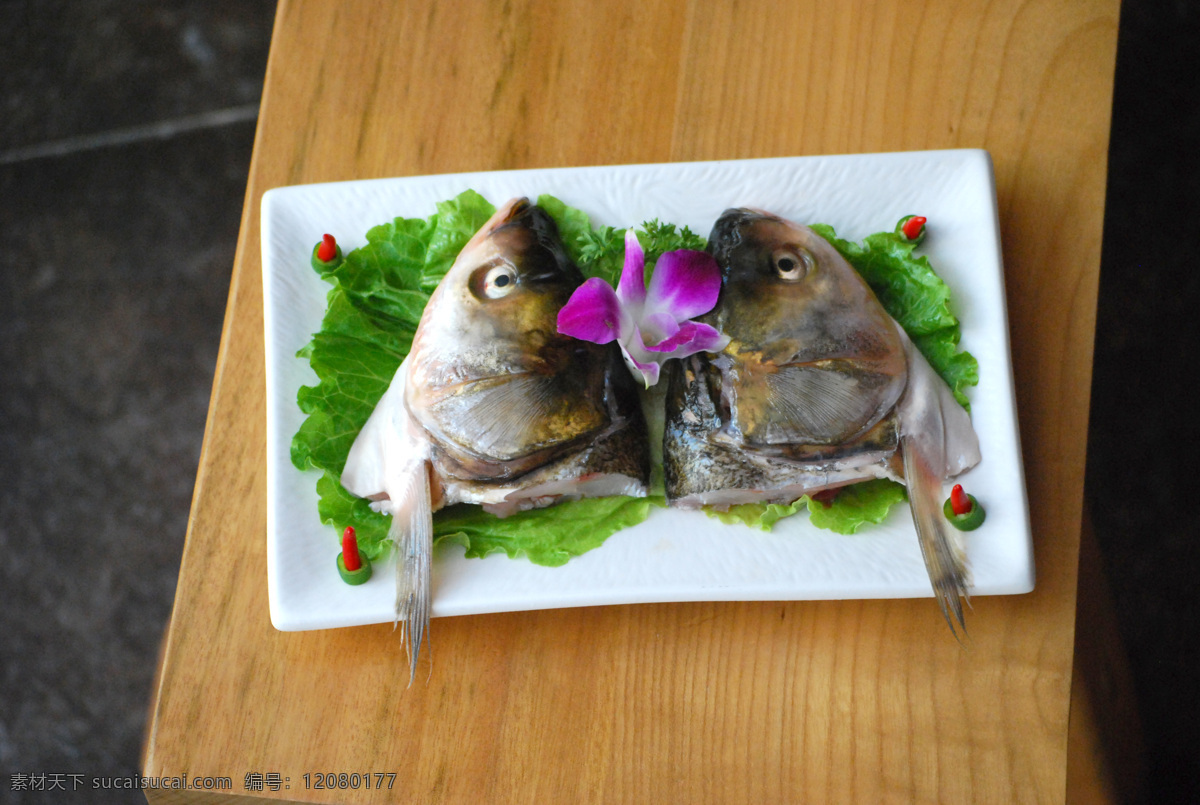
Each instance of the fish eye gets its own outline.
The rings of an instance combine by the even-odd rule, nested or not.
[[[515,269],[508,265],[499,265],[490,269],[485,276],[482,290],[485,297],[493,299],[504,297],[512,292],[517,287],[517,275]]]
[[[795,250],[791,249],[778,249],[772,254],[771,261],[772,267],[779,278],[791,282],[799,281],[805,277],[814,263],[812,255],[804,249]]]

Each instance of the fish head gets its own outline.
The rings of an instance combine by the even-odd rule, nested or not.
[[[410,412],[435,440],[475,474],[484,474],[482,462],[504,463],[504,472],[530,466],[561,447],[603,427],[608,422],[603,397],[603,362],[595,353],[603,348],[558,333],[557,315],[584,278],[567,254],[552,217],[525,198],[516,198],[503,205],[466,244],[426,305],[407,362],[408,379],[405,402]]]
[[[557,339],[557,313],[583,279],[580,271],[566,255],[554,222],[544,210],[521,197],[505,203],[466,244],[429,303],[442,322],[452,318],[465,336],[505,341],[534,339],[539,342]],[[519,351],[527,352],[530,344],[520,343]]]
[[[791,362],[804,359],[818,345],[849,336],[851,331],[877,327],[886,315],[863,280],[830,243],[811,229],[759,210],[745,208],[728,210],[718,219],[710,235],[709,248],[722,270],[722,290],[717,312],[722,330],[744,346],[767,351],[778,361]]]
[[[733,432],[750,442],[771,445],[801,442],[830,445],[858,437],[879,422],[896,401],[904,386],[906,362],[896,325],[859,274],[832,245],[812,229],[757,209],[729,209],[716,221],[707,245],[722,271],[722,294],[709,320],[731,339],[717,365],[726,367],[725,382]]]
[[[467,243],[430,298],[414,337],[411,362],[420,388],[434,388],[530,370],[553,371],[564,358],[561,347],[570,340],[557,332],[557,314],[583,280],[581,273],[566,254],[549,214],[522,197],[505,203]]]

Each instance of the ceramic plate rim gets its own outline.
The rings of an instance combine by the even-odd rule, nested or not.
[[[331,528],[320,524],[316,511],[315,472],[301,473],[290,464],[288,445],[303,416],[294,402],[299,387],[317,382],[314,373],[294,352],[318,329],[327,287],[308,266],[308,254],[323,232],[335,229],[348,250],[364,243],[366,229],[400,215],[425,217],[434,211],[433,203],[472,187],[497,204],[511,196],[550,193],[592,214],[594,223],[623,226],[657,217],[707,233],[721,189],[740,183],[787,218],[834,225],[840,236],[855,240],[893,225],[902,214],[917,212],[930,216],[930,235],[922,249],[951,288],[963,323],[963,345],[981,360],[981,384],[969,393],[985,460],[966,477],[995,492],[988,501],[989,523],[967,542],[977,595],[1025,593],[1034,588],[1032,541],[1017,423],[993,173],[988,152],[976,149],[476,172],[288,186],[266,191],[261,208],[267,403],[267,572],[271,622],[284,631],[332,628],[392,621],[390,563],[359,589],[342,584],[332,566],[339,549]],[[771,534],[719,524],[702,514],[657,510],[644,525],[615,534],[605,545],[554,570],[499,556],[467,561],[459,549],[440,550],[435,565],[434,616],[566,607],[684,601],[921,597],[932,595],[915,544],[904,545],[912,528],[906,503],[871,533],[842,537],[794,523]],[[722,206],[738,206],[754,201],[737,197]],[[612,566],[633,566],[628,578]],[[676,545],[683,531],[695,541]],[[824,189],[815,199],[796,195]],[[893,188],[889,193],[868,192],[875,187]],[[693,567],[656,567],[684,562]]]

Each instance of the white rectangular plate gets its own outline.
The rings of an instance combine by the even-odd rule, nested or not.
[[[394,596],[392,563],[378,567],[371,581],[357,588],[342,583],[335,569],[339,536],[318,521],[315,473],[298,472],[289,461],[290,442],[304,418],[295,401],[299,387],[318,383],[306,361],[295,356],[319,328],[329,287],[309,266],[310,252],[325,231],[334,233],[346,251],[364,244],[367,229],[398,217],[428,217],[439,202],[472,188],[498,205],[512,196],[550,194],[588,213],[595,225],[632,226],[657,217],[705,235],[721,212],[731,206],[755,206],[802,223],[828,223],[850,241],[892,227],[906,213],[927,216],[929,235],[920,249],[951,288],[953,309],[963,323],[962,345],[979,359],[981,380],[968,394],[984,460],[962,480],[988,509],[986,525],[965,537],[976,595],[1030,592],[1035,578],[1015,405],[993,175],[989,155],[979,150],[944,151],[494,172],[361,181],[278,188],[264,194],[262,212],[268,435],[268,573],[271,620],[279,630],[308,630],[392,621]],[[879,525],[847,537],[812,527],[803,513],[778,523],[771,533],[722,523],[701,513],[656,509],[644,523],[614,534],[604,545],[555,569],[497,555],[468,560],[457,545],[439,549],[435,557],[433,615],[440,616],[578,606],[678,601],[924,597],[932,595],[907,505],[900,505]]]

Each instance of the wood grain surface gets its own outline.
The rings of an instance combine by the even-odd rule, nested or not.
[[[312,802],[1060,802],[1064,797],[1084,458],[1118,2],[699,2],[325,2],[280,0],[219,360],[177,595],[148,728],[146,775],[231,776],[233,791],[146,791],[151,802],[244,802],[265,798]],[[404,649],[389,625],[294,634],[275,631],[269,622],[265,561],[265,409],[259,206],[263,191],[288,184],[477,170],[948,148],[986,147],[995,165],[1022,441],[1032,508],[1038,583],[1032,595],[975,598],[965,648],[954,641],[932,600],[640,605],[445,618],[435,621],[433,675],[406,690]],[[304,774],[395,772],[392,788],[331,791],[305,787]],[[248,793],[243,780],[251,772],[282,774],[289,788]]]

